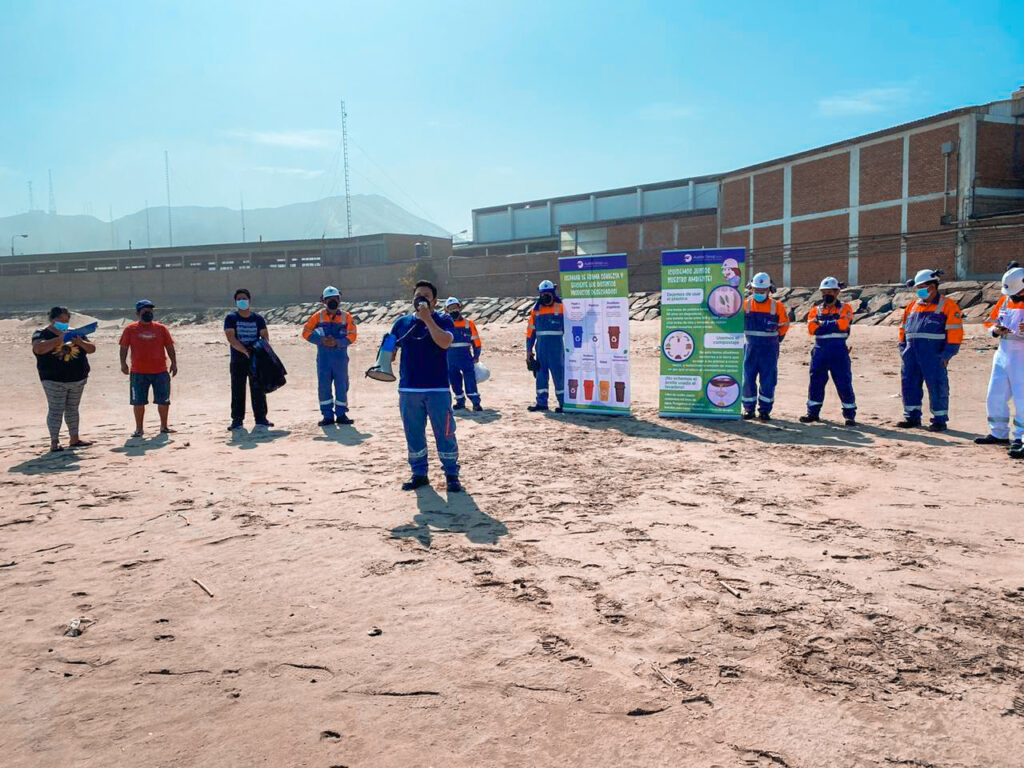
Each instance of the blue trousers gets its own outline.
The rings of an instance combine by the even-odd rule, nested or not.
[[[742,403],[744,411],[751,413],[757,408],[762,414],[771,414],[778,375],[779,344],[775,343],[749,343],[745,346],[743,369]]]
[[[448,374],[451,387],[455,395],[456,402],[464,403],[466,395],[473,404],[480,404],[480,399],[473,359],[466,355],[461,356],[461,359],[457,359],[449,353],[448,362]]]
[[[332,418],[336,415],[340,417],[345,415],[348,409],[347,396],[349,385],[349,359],[347,349],[342,348],[331,350],[320,348],[317,355],[317,368],[319,405],[322,415],[326,418]]]
[[[543,407],[548,407],[549,390],[548,383],[550,377],[554,384],[555,392],[559,406],[564,406],[564,353],[561,337],[540,337],[543,339],[536,345],[536,356],[539,366],[536,376],[536,405]],[[546,338],[554,339],[553,343],[549,341],[542,341]]]
[[[944,423],[948,422],[949,394],[948,373],[942,361],[939,347],[924,339],[923,343],[916,341],[909,342],[901,353],[902,361],[901,383],[905,418],[921,420],[923,404],[923,385],[927,386],[933,423]]]
[[[399,406],[407,443],[409,461],[413,475],[428,475],[426,424],[429,419],[434,436],[438,455],[446,475],[457,476],[459,472],[458,449],[455,432],[455,424],[450,392],[445,390],[424,392],[399,392]]]
[[[807,413],[818,418],[824,401],[827,382],[830,376],[835,386],[841,402],[843,416],[847,419],[855,419],[857,411],[856,401],[852,381],[852,367],[850,357],[844,341],[827,345],[816,345],[812,348],[810,366],[810,380],[808,392]]]

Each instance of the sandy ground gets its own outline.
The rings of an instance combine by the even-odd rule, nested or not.
[[[408,472],[394,386],[356,378],[352,394],[355,428],[318,429],[312,348],[290,327],[271,327],[291,379],[270,401],[274,431],[229,436],[226,348],[218,326],[176,328],[181,372],[174,384],[171,439],[131,440],[127,383],[116,368],[116,326],[105,323],[83,405],[83,437],[99,441],[90,449],[47,458],[43,396],[27,344],[33,322],[0,323],[0,462],[0,764],[19,766],[790,766],[1020,766],[1024,743],[1024,579],[1020,464],[969,442],[984,429],[984,397],[992,346],[972,325],[965,350],[952,362],[952,432],[897,434],[887,427],[900,416],[894,328],[855,328],[856,381],[864,428],[801,425],[809,346],[797,327],[785,349],[774,424],[666,421],[656,418],[657,322],[633,323],[635,419],[527,414],[533,384],[522,362],[522,325],[482,330],[494,378],[482,388],[488,412],[460,418],[458,432],[468,494],[446,498],[431,447],[435,490],[406,495],[396,488]],[[369,367],[381,329],[364,326],[352,370]],[[62,635],[75,617],[85,618],[81,637]],[[838,421],[836,396],[830,392],[825,414]]]

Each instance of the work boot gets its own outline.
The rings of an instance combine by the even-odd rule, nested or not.
[[[755,415],[753,411],[744,411],[742,414],[742,420],[752,420]]]
[[[450,493],[456,493],[465,491],[459,480],[458,476],[454,475],[446,475],[446,490]]]
[[[942,432],[947,431],[948,428],[946,422],[932,422],[927,428],[928,431],[933,432]]]
[[[453,406],[453,410],[458,410],[465,409],[465,402],[462,398],[455,401]]]
[[[480,402],[475,402],[473,405],[473,411],[475,412],[479,412],[484,411]]]
[[[767,422],[771,421],[771,417],[769,413],[763,412],[758,413],[758,419],[762,422]]]
[[[858,425],[857,421],[853,418],[847,418],[844,423],[846,427],[857,427]]]
[[[1010,445],[1010,440],[1007,438],[998,438],[990,434],[983,437],[975,438],[974,443],[981,445]]]
[[[1024,443],[1020,440],[1014,440],[1009,449],[1008,454],[1010,458],[1019,459],[1024,458]]]
[[[347,414],[337,416],[336,423],[340,425],[350,425],[354,424],[354,420],[347,416]]]
[[[538,404],[534,404],[527,407],[528,412],[540,412],[549,411],[548,406],[543,406]]]
[[[413,474],[410,480],[402,484],[401,489],[404,491],[412,491],[424,486],[429,485],[429,479],[427,475],[417,475]]]
[[[921,419],[913,419],[907,418],[895,424],[896,428],[907,429],[917,428],[921,427]]]
[[[809,414],[799,417],[799,422],[804,424],[810,423],[819,422],[820,418],[817,416]]]
[[[559,404],[554,410],[555,413],[563,413],[564,411],[563,406]]]
[[[335,419],[332,417],[324,417],[318,422],[318,426],[322,427],[332,425],[335,423]]]

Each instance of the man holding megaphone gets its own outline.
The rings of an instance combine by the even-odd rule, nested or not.
[[[458,450],[447,365],[447,351],[454,340],[454,326],[451,318],[435,312],[437,288],[429,281],[418,281],[413,296],[413,313],[399,318],[385,338],[382,350],[392,349],[391,362],[400,348],[402,352],[399,375],[399,404],[413,477],[401,486],[403,490],[413,490],[429,484],[426,431],[426,423],[429,418],[439,457],[446,476],[446,486],[449,493],[463,491],[459,478]],[[367,374],[378,380],[387,380],[379,364]]]

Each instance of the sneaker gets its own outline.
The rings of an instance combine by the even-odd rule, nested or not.
[[[255,421],[255,426],[260,427],[267,428],[271,428],[275,425],[267,420]]]
[[[771,421],[771,417],[769,413],[761,412],[758,415],[758,419],[763,422],[767,422]]]
[[[464,488],[460,482],[458,476],[454,475],[446,475],[446,488],[447,492],[452,493],[463,492]]]
[[[350,425],[354,424],[354,420],[350,418],[346,415],[341,415],[336,418],[336,423],[340,425]]]
[[[856,420],[852,418],[847,418],[844,423],[846,427],[855,427],[859,425]]]
[[[243,424],[242,421],[232,421],[227,429],[229,431],[235,431],[243,428]]]
[[[1008,452],[1009,457],[1012,458],[1019,459],[1024,458],[1024,443],[1020,440],[1015,440],[1011,445]]]
[[[998,438],[990,434],[983,437],[975,438],[974,443],[981,445],[1010,445],[1010,440],[1007,438]]]
[[[742,420],[752,420],[755,415],[753,411],[744,411],[742,414]]]
[[[460,410],[465,409],[465,401],[457,400],[453,406],[453,410]]]
[[[421,487],[429,485],[429,479],[427,475],[412,475],[409,481],[402,484],[401,489],[404,491],[410,491],[415,490]]]
[[[921,427],[921,423],[920,419],[904,419],[904,420],[897,422],[895,426],[898,428],[905,429],[917,428]]]
[[[799,422],[804,423],[809,423],[820,422],[820,417],[808,414],[803,416],[799,417]]]
[[[483,411],[482,405],[478,402],[473,404],[473,406],[472,410],[475,412],[479,412]]]
[[[946,422],[932,422],[927,428],[928,431],[933,432],[942,432],[947,431],[948,428]]]
[[[536,412],[549,411],[548,406],[543,406],[536,404],[527,407],[528,412]]]
[[[332,417],[325,417],[318,422],[318,426],[322,427],[331,425],[335,424],[335,419]]]

